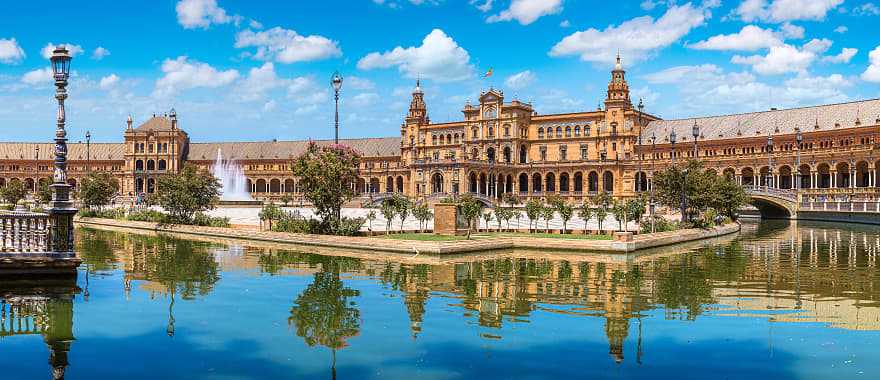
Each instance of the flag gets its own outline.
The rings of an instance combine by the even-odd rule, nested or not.
[[[484,78],[488,78],[489,77],[493,74],[493,70],[495,69],[491,68],[484,74]]]

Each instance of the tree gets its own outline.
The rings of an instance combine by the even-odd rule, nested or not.
[[[360,155],[351,148],[341,145],[337,145],[320,147],[312,141],[306,151],[294,160],[293,171],[294,175],[300,178],[301,190],[305,199],[314,205],[316,215],[320,218],[323,229],[332,230],[338,227],[341,221],[341,209],[344,203],[352,199],[355,194],[354,186],[349,186],[357,182],[360,159]]]
[[[393,196],[394,200],[395,209],[400,218],[400,231],[403,232],[404,223],[409,215],[412,205],[412,204],[408,198],[401,194],[396,194]]]
[[[654,174],[655,198],[662,204],[673,209],[679,209],[683,221],[687,221],[688,208],[702,210],[707,207],[712,196],[711,191],[711,185],[714,179],[712,174],[703,169],[702,162],[695,160],[689,160],[684,167],[673,166]]]
[[[516,219],[518,228],[520,227],[520,220],[522,216],[522,211],[521,211],[517,209],[511,209],[510,213],[511,217]],[[509,228],[509,222],[508,224],[508,230]]]
[[[111,202],[112,198],[119,190],[119,182],[108,172],[99,172],[95,171],[88,174],[82,181],[79,187],[79,198],[84,208],[89,209],[96,208],[101,208],[107,205]]]
[[[381,201],[380,210],[386,221],[386,235],[390,234],[392,222],[397,210],[394,198],[388,198]]]
[[[513,208],[498,208],[496,211],[496,217],[498,218],[499,226],[499,231],[501,228],[501,223],[503,220],[506,224],[507,230],[511,230],[509,224],[510,220],[513,216]]]
[[[4,188],[0,189],[0,197],[5,202],[14,206],[21,200],[25,198],[27,191],[22,182],[18,180],[11,180]]]
[[[591,218],[593,214],[593,209],[587,203],[583,203],[581,207],[578,212],[578,216],[584,221],[584,234],[587,234],[588,223]]]
[[[641,220],[646,211],[646,200],[642,197],[641,197],[628,200],[626,204],[627,212],[627,218],[634,221],[638,224]]]
[[[479,200],[468,194],[466,194],[460,198],[459,206],[458,207],[461,214],[467,221],[468,225],[468,230],[467,239],[469,239],[473,228],[474,221],[476,221],[482,211],[483,205]]]
[[[272,231],[272,225],[274,221],[279,220],[284,216],[283,211],[273,203],[270,202],[262,207],[261,211],[259,212],[258,216],[261,222],[266,221],[268,225],[268,229]]]
[[[504,193],[502,196],[502,201],[506,203],[511,207],[515,205],[520,203],[521,201],[519,196],[513,193]]]
[[[427,203],[420,203],[413,207],[413,215],[419,222],[420,227],[419,228],[420,232],[423,232],[427,225],[427,221],[433,219],[433,214],[429,207],[428,207]]]
[[[369,226],[369,231],[372,232],[372,221],[376,219],[376,214],[374,210],[371,210],[367,213],[366,218],[368,220]]]
[[[607,218],[608,212],[607,205],[603,204],[599,204],[595,210],[595,214],[597,219],[599,231],[601,232],[603,229],[603,224],[606,218]]]
[[[47,177],[40,181],[39,182],[38,189],[35,195],[35,199],[39,201],[42,204],[46,205],[50,203],[52,199],[52,191],[49,186],[53,181],[52,177]]]
[[[567,222],[572,218],[574,211],[573,207],[567,203],[563,202],[563,203],[557,205],[556,209],[560,216],[563,222],[562,234],[565,234],[567,230]]]
[[[482,215],[485,222],[486,229],[486,233],[487,232],[491,231],[490,230],[489,222],[493,219],[493,214],[490,210]]]
[[[194,215],[198,212],[203,212],[214,208],[219,200],[220,190],[220,183],[213,175],[192,165],[187,165],[178,173],[160,176],[157,183],[157,191],[150,196],[149,203],[159,205],[170,214],[172,221],[186,223],[191,222]]]
[[[625,203],[621,201],[614,201],[612,204],[612,213],[615,218],[618,222],[620,231],[624,231],[624,225],[626,222],[627,212],[627,208]]]
[[[722,178],[713,181],[711,207],[717,210],[729,218],[734,219],[736,215],[736,211],[748,203],[748,197],[742,186],[738,184],[732,179],[725,176],[721,176]]]
[[[289,203],[293,201],[293,196],[289,194],[283,194],[280,199],[282,203],[285,207],[289,205]],[[287,191],[290,191],[286,189],[284,189]]]
[[[540,215],[544,218],[545,222],[545,232],[549,234],[549,221],[554,218],[555,209],[552,207],[543,207],[542,210],[542,215]]]
[[[525,211],[530,223],[529,226],[529,232],[532,233],[532,224],[535,223],[535,229],[537,229],[538,218],[542,215],[543,205],[540,200],[532,198],[525,205]]]

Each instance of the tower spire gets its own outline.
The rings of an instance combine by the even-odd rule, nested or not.
[[[610,107],[615,108],[632,108],[628,85],[625,78],[625,70],[623,70],[619,49],[618,51],[614,68],[611,73],[611,79],[608,86],[607,96],[605,102],[606,109]]]

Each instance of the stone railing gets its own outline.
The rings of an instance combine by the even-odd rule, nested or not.
[[[804,211],[820,211],[843,212],[857,212],[880,213],[880,200],[875,201],[806,201],[800,203],[799,210]]]
[[[48,214],[17,211],[5,212],[0,212],[0,253],[48,252],[50,249],[49,239],[51,226]]]

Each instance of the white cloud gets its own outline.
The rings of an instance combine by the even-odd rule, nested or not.
[[[83,53],[84,52],[83,48],[79,45],[67,43],[55,44],[50,41],[41,51],[41,56],[46,59],[50,59],[56,47],[62,45],[66,47],[70,56],[74,57]]]
[[[261,29],[263,28],[263,24],[257,21],[252,19],[249,23],[249,27],[253,29]]]
[[[527,70],[512,75],[505,79],[505,86],[511,89],[518,90],[525,88],[531,85],[536,79],[536,77],[531,71]]]
[[[115,74],[111,74],[101,78],[99,82],[99,87],[103,90],[107,90],[112,88],[119,82],[120,78]]]
[[[571,26],[569,19],[568,21],[567,19],[560,22],[559,26],[563,28],[567,28]]]
[[[653,0],[645,0],[640,3],[640,8],[646,11],[649,11],[654,9],[660,2],[661,1]]]
[[[33,70],[26,73],[22,76],[21,81],[26,84],[33,85],[38,85],[50,83],[53,81],[53,73],[51,67],[45,67],[45,68]]]
[[[11,64],[19,62],[26,57],[24,50],[20,46],[14,37],[9,39],[0,39],[0,62],[7,64]]]
[[[236,80],[239,76],[239,71],[232,69],[224,71],[220,71],[207,64],[193,60],[189,60],[186,56],[181,56],[175,59],[165,59],[162,64],[161,69],[164,75],[157,80],[155,85],[155,89],[153,93],[154,97],[159,97],[168,96],[183,90],[195,88],[215,88],[227,85]]]
[[[498,14],[488,17],[486,21],[491,23],[495,22],[516,20],[522,25],[527,25],[532,23],[540,17],[558,13],[562,11],[562,0],[512,0],[509,8],[502,11]]]
[[[212,24],[225,24],[233,21],[238,17],[227,15],[224,9],[218,7],[216,0],[180,0],[175,7],[177,15],[178,23],[186,29],[190,29],[199,28],[206,29]]]
[[[369,79],[356,76],[348,76],[344,78],[344,86],[348,87],[349,86],[354,89],[359,90],[369,90],[375,88],[375,84]]]
[[[826,39],[814,39],[804,45],[799,49],[794,46],[786,44],[778,46],[771,47],[768,53],[763,56],[759,55],[745,56],[736,55],[731,59],[731,63],[751,65],[754,71],[760,74],[767,75],[775,75],[787,73],[804,73],[815,60],[831,46],[831,41]]]
[[[878,46],[869,53],[869,65],[865,71],[861,75],[861,79],[868,82],[880,83],[880,46]]]
[[[110,55],[110,51],[103,47],[98,46],[93,52],[92,55],[92,59],[99,60],[103,59],[105,57]]]
[[[785,22],[780,28],[780,32],[783,37],[787,38],[800,39],[804,38],[805,28]]]
[[[250,101],[261,100],[265,97],[265,93],[276,88],[282,87],[288,84],[287,80],[278,77],[274,69],[274,64],[270,62],[266,62],[260,67],[250,69],[249,74],[241,81],[233,95],[239,100],[244,101]]]
[[[743,21],[750,22],[758,20],[769,22],[782,22],[800,20],[824,20],[828,12],[843,3],[844,0],[774,0],[770,3],[765,0],[743,0],[734,12],[741,17]]]
[[[837,33],[841,34],[845,33],[849,30],[848,27],[841,25],[834,29],[834,32]]]
[[[470,0],[469,3],[474,6],[479,10],[484,13],[490,11],[492,8],[494,0]]]
[[[775,32],[769,29],[763,29],[757,26],[751,25],[745,25],[739,32],[732,34],[712,36],[706,40],[689,45],[690,48],[701,50],[734,50],[753,51],[774,46],[782,45],[782,41]]]
[[[601,31],[594,28],[576,32],[564,38],[552,48],[549,54],[555,57],[574,55],[579,55],[582,61],[613,63],[617,49],[631,62],[646,58],[651,53],[674,43],[687,34],[693,29],[704,24],[711,14],[707,8],[701,7],[695,7],[688,3],[684,5],[669,7],[662,17],[656,20],[649,16],[638,17],[624,22],[617,26],[610,26]]]
[[[858,53],[858,49],[854,48],[843,48],[838,55],[822,57],[822,62],[839,63],[849,63],[854,56]]]
[[[852,13],[856,15],[860,15],[871,16],[880,15],[880,7],[871,2],[869,2],[853,8]]]
[[[399,46],[390,51],[382,53],[376,52],[369,53],[358,61],[357,67],[362,70],[367,70],[397,66],[399,71],[409,78],[415,78],[420,77],[445,82],[462,80],[472,77],[474,70],[468,52],[457,44],[454,40],[439,29],[435,29],[422,40],[422,45],[404,48]]]
[[[320,60],[343,55],[337,42],[322,36],[317,35],[303,36],[292,30],[276,27],[268,30],[255,32],[249,29],[239,32],[236,36],[234,47],[238,48],[257,47],[256,53],[252,57],[261,60],[273,60],[283,63],[289,63]]]
[[[378,94],[374,93],[361,93],[352,97],[352,105],[359,107],[366,107],[371,105],[377,102],[380,98]]]
[[[319,86],[312,77],[296,77],[289,81],[287,89],[287,96],[296,103],[303,106],[313,106],[308,108],[312,110],[316,109],[317,104],[325,103],[331,100],[328,86]]]

